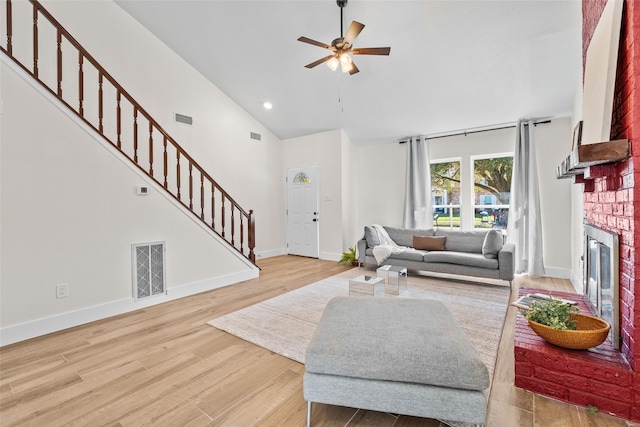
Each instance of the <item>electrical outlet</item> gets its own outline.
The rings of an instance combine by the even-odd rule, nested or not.
[[[56,285],[56,298],[64,298],[68,297],[68,284],[60,284]]]

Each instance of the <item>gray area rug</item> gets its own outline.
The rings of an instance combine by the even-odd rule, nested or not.
[[[349,294],[348,279],[360,275],[375,275],[375,271],[355,268],[346,272],[289,292],[210,321],[208,324],[266,349],[304,364],[305,351],[328,301],[335,296],[344,296]],[[480,353],[492,377],[505,315],[508,306],[510,291],[508,285],[498,285],[481,282],[458,281],[409,275],[407,289],[401,291],[400,297],[433,299],[441,301],[447,306]],[[398,298],[393,296],[384,296],[388,298]]]

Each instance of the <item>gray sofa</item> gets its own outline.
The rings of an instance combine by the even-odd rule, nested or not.
[[[507,280],[510,285],[514,277],[514,262],[515,246],[511,244],[502,244],[500,236],[497,246],[495,239],[502,234],[499,230],[467,231],[436,229],[425,229],[427,230],[398,228],[383,226],[389,236],[397,245],[407,247],[404,252],[393,254],[379,265],[391,265],[405,267],[410,270],[460,275],[484,278]],[[381,243],[375,227],[365,226],[365,236],[357,243],[358,259],[359,265],[378,265],[372,249]],[[414,248],[414,242],[419,241],[420,237],[438,237],[440,241],[444,241],[444,247],[439,250],[423,250]]]

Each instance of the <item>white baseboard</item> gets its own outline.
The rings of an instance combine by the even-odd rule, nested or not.
[[[267,258],[272,257],[283,255],[287,255],[287,251],[286,248],[281,248],[277,249],[273,249],[264,251],[257,251],[255,252],[256,256],[256,260],[263,258]]]
[[[264,251],[259,251],[261,252],[256,251],[256,259],[266,258],[278,256],[283,255],[287,255],[288,253],[287,248],[278,248],[280,249],[275,249]],[[321,252],[319,255],[318,259],[338,262],[341,259],[342,255],[341,253]]]
[[[132,298],[124,299],[69,312],[16,325],[0,328],[0,347],[77,326],[110,317],[177,299],[215,289],[258,277],[260,271],[255,268],[224,276],[217,277],[175,287],[167,289],[167,294],[136,301]]]
[[[321,252],[319,258],[323,260],[334,261],[338,262],[342,257],[342,253],[337,253]]]
[[[545,276],[550,277],[565,279],[570,279],[571,277],[571,273],[570,269],[553,267],[546,267],[545,265]]]

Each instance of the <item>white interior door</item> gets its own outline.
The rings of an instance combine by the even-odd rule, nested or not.
[[[309,166],[289,169],[287,171],[287,245],[289,254],[319,258],[319,216],[318,207],[319,201],[318,170],[318,166]]]

